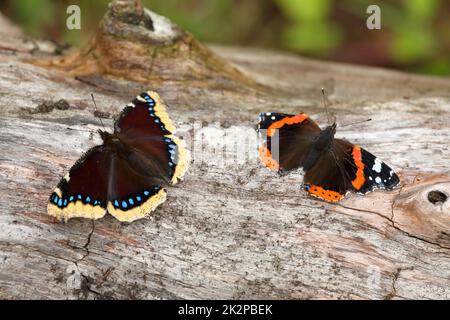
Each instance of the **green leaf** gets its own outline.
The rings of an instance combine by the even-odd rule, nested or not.
[[[403,0],[404,5],[408,15],[412,16],[419,19],[430,21],[436,16],[438,9],[440,1],[438,0]]]
[[[418,26],[414,28],[411,24],[410,27],[400,29],[395,32],[391,49],[393,58],[397,63],[406,64],[413,63],[428,57],[432,56],[436,48],[435,45],[435,37],[432,31],[427,28]]]
[[[329,14],[331,9],[332,4],[330,0],[276,0],[282,12],[296,22],[300,22],[307,21],[307,22],[320,21],[324,20]]]
[[[27,32],[33,35],[41,36],[43,31],[46,26],[50,25],[55,13],[55,5],[52,1],[48,0],[43,0],[39,1],[39,5],[33,0],[16,0],[11,2],[12,10],[14,17],[24,28]]]
[[[290,27],[283,33],[282,38],[283,45],[287,48],[301,52],[308,53],[323,53],[335,48],[342,42],[342,34],[339,28],[333,24],[323,23],[302,23]]]
[[[449,75],[450,73],[450,60],[446,58],[440,58],[427,64],[420,70],[422,73],[436,75],[442,75],[440,76]]]

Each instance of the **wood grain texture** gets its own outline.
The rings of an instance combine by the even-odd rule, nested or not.
[[[182,78],[175,80],[154,78],[151,83],[135,82],[125,77],[118,78],[106,73],[90,74],[79,77],[47,67],[39,67],[26,61],[55,56],[53,44],[41,41],[25,42],[21,32],[0,15],[0,298],[89,299],[109,298],[134,299],[206,298],[357,299],[450,299],[450,200],[433,204],[428,199],[429,191],[437,190],[450,195],[450,80],[418,76],[378,69],[314,61],[282,53],[249,48],[213,47],[213,52],[234,66],[246,77],[260,84],[259,89],[230,81],[224,89],[216,81]],[[100,141],[94,132],[100,127],[90,102],[90,93],[94,92],[100,111],[110,117],[104,120],[106,128],[112,128],[112,118],[142,89],[157,90],[169,106],[169,113],[193,153],[191,168],[184,181],[168,191],[168,200],[149,218],[129,224],[119,222],[110,216],[97,221],[73,219],[64,225],[45,214],[47,200],[52,187],[82,153]],[[338,129],[338,136],[360,144],[395,168],[401,179],[401,187],[392,192],[377,191],[364,196],[353,195],[337,204],[330,204],[308,197],[300,188],[303,173],[297,172],[280,178],[262,167],[257,155],[255,126],[259,112],[278,111],[289,113],[306,112],[322,126],[327,122],[321,104],[320,87],[328,92],[331,111],[342,124],[373,117],[370,123]],[[61,98],[69,103],[69,109],[50,106]]]

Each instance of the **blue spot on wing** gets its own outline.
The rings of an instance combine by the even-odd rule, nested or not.
[[[155,102],[150,96],[146,95],[145,94],[144,99],[150,104],[148,105],[154,106]]]
[[[136,198],[138,202],[141,202],[141,198],[142,197],[138,196]]]
[[[120,207],[119,206],[118,200],[115,200],[114,202],[114,206],[116,207]]]
[[[134,205],[134,200],[130,198],[129,201],[130,205]]]
[[[127,206],[128,206],[126,201],[122,201],[122,206],[123,208],[127,208]]]

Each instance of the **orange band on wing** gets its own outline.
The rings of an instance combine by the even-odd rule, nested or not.
[[[340,200],[345,197],[344,196],[344,195],[334,191],[324,189],[321,187],[314,185],[310,185],[308,191],[310,194],[316,197],[323,199],[327,201],[335,202]]]
[[[271,157],[271,153],[263,144],[261,147],[260,145],[259,151],[261,158],[262,162],[271,170],[273,171],[277,171],[279,170],[279,166],[278,162]]]
[[[308,118],[308,114],[299,114],[292,117],[287,117],[273,123],[269,126],[267,132],[267,136],[271,137],[275,134],[275,130],[280,128],[284,126],[285,125],[289,125],[302,123],[304,121]]]
[[[353,187],[357,190],[358,190],[364,185],[366,178],[365,180],[364,173],[364,164],[362,161],[361,148],[358,146],[354,146],[352,153],[353,159],[355,164],[357,168],[356,175],[355,179],[352,182]]]

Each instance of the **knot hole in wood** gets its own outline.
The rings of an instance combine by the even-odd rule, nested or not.
[[[428,193],[428,201],[432,203],[434,205],[441,205],[445,203],[443,202],[446,202],[448,198],[448,195],[444,192],[437,190],[433,190]]]
[[[450,247],[450,217],[450,201],[448,200],[450,193],[450,177],[445,174],[426,174],[409,185],[403,187],[401,194],[397,196],[393,210],[393,221],[396,226],[414,236],[446,247]]]

